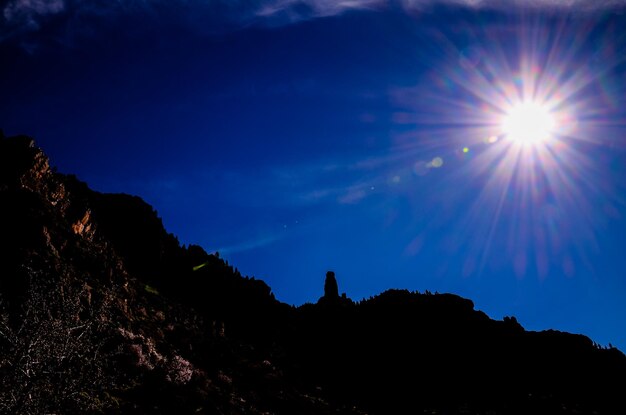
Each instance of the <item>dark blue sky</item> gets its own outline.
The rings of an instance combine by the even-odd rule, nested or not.
[[[7,133],[33,135],[62,172],[75,173],[97,190],[137,194],[156,207],[167,228],[185,244],[200,244],[208,251],[218,251],[243,273],[267,280],[279,300],[295,304],[316,301],[322,292],[325,271],[336,271],[341,290],[357,300],[391,288],[451,292],[466,296],[494,319],[513,314],[528,329],[558,329],[589,335],[594,341],[626,348],[626,18],[621,1],[576,2],[564,8],[549,0],[509,2],[505,11],[494,1],[350,1],[160,2],[33,1],[15,0],[0,2],[0,126]],[[501,134],[500,119],[521,98],[545,101],[559,124],[547,143],[520,148]]]

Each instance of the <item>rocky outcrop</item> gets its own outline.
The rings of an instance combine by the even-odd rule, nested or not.
[[[319,305],[332,307],[339,306],[349,306],[354,305],[353,301],[347,297],[346,293],[342,293],[340,297],[339,294],[338,284],[335,275],[334,271],[327,271],[324,284],[324,295],[320,297],[317,304]]]
[[[331,301],[339,298],[338,286],[337,281],[335,277],[335,273],[332,271],[328,271],[326,275],[324,286],[324,298]]]

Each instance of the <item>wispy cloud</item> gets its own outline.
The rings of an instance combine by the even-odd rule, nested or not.
[[[584,0],[486,0],[399,0],[398,3],[407,10],[418,9],[438,4],[444,4],[479,8],[504,9],[511,9],[511,7],[532,7],[569,8],[583,8],[587,9],[623,6],[626,4],[626,0],[596,0],[594,1]],[[396,3],[392,0],[391,3]]]
[[[608,9],[626,6],[626,0],[484,0],[346,0],[342,1],[324,0],[270,0],[260,2],[255,12],[256,16],[270,20],[278,19],[284,23],[315,18],[339,15],[352,10],[370,10],[399,9],[411,13],[425,11],[434,6],[441,5],[455,6],[476,9],[484,9],[504,11],[510,11],[517,8],[538,9],[558,9],[572,11],[588,11]]]
[[[421,10],[441,4],[474,8],[500,9],[509,10],[513,7],[578,9],[598,9],[625,6],[626,0],[597,0],[593,1],[587,0],[343,0],[267,0],[258,3],[256,12],[257,16],[272,17],[284,13],[294,16],[320,17],[337,15],[352,10],[378,10],[388,8],[400,8],[408,11]]]
[[[286,236],[283,234],[278,233],[274,234],[270,234],[263,236],[254,239],[246,240],[237,244],[226,246],[220,247],[214,250],[218,252],[222,255],[225,255],[247,251],[264,247],[272,244],[284,238]]]
[[[288,0],[275,0],[262,3],[255,13],[258,17],[272,19],[277,18],[292,22],[305,19],[320,17],[335,16],[351,10],[375,10],[387,6],[390,2],[386,0]]]
[[[61,13],[65,10],[65,4],[64,0],[12,0],[5,5],[2,11],[3,18],[7,22],[24,26],[29,29],[34,30],[39,28],[39,19],[44,16],[55,15]]]
[[[62,20],[67,24],[73,24],[89,16],[106,16],[113,17],[121,15],[164,14],[159,20],[172,18],[171,14],[188,15],[186,18],[204,28],[212,26],[238,27],[252,25],[281,25],[294,23],[299,21],[339,15],[354,10],[381,10],[388,9],[403,10],[407,12],[420,12],[441,4],[452,6],[501,10],[510,10],[516,7],[564,9],[575,11],[587,11],[626,7],[626,0],[426,0],[212,0],[207,2],[199,0],[114,0],[110,1],[88,0],[10,0],[2,6],[0,22],[0,40],[38,31],[43,26],[49,22]]]

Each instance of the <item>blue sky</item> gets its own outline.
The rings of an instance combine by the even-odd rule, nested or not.
[[[75,173],[97,190],[138,194],[156,207],[168,230],[178,235],[182,243],[200,243],[207,251],[218,251],[243,273],[267,280],[279,300],[297,305],[320,297],[326,270],[335,270],[342,291],[357,300],[391,288],[451,292],[466,296],[494,319],[513,314],[528,329],[558,329],[589,335],[594,341],[626,348],[626,119],[624,104],[626,81],[626,18],[623,1],[518,2],[474,1],[297,1],[213,2],[15,0],[0,2],[0,126],[8,134],[32,134],[62,172]],[[547,143],[520,148],[501,133],[501,120],[516,102],[531,98],[547,103],[558,124]]]

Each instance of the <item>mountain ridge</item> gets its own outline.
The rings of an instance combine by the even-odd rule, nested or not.
[[[177,238],[166,231],[155,210],[136,195],[96,193],[74,176],[57,173],[32,139],[25,136],[7,138],[0,134],[0,372],[0,412],[13,413],[75,412],[184,413],[369,414],[406,413],[617,413],[626,408],[621,392],[625,390],[626,357],[618,350],[600,348],[586,336],[554,331],[526,332],[513,316],[497,322],[475,308],[472,301],[453,294],[436,294],[391,290],[357,302],[340,295],[334,273],[328,272],[324,296],[316,303],[295,307],[279,302],[264,281],[246,277],[217,255],[208,255],[200,246],[181,246]]]

